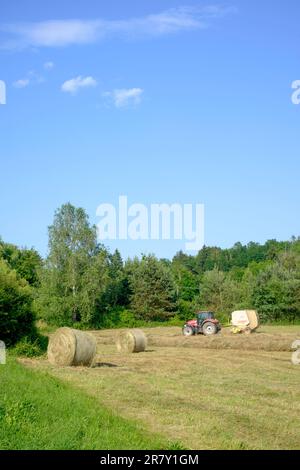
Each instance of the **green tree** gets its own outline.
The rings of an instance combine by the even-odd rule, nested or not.
[[[154,255],[143,256],[140,262],[132,266],[132,271],[130,277],[130,283],[132,291],[131,303],[131,307],[137,318],[147,320],[145,321],[165,320],[174,315],[176,310],[176,288],[171,271],[165,264],[160,262]]]
[[[177,297],[185,301],[192,301],[199,293],[199,281],[198,277],[189,270],[181,265],[173,264],[172,269],[174,280],[176,285],[176,289]]]
[[[113,309],[119,306],[127,306],[129,303],[129,291],[128,280],[125,274],[124,265],[120,252],[117,249],[113,254],[109,254],[108,259],[108,270],[109,280],[105,295],[106,307],[108,309]]]
[[[49,254],[41,274],[41,285],[37,302],[37,306],[42,317],[49,322],[65,325],[70,325],[76,322],[80,322],[85,325],[91,325],[99,320],[99,309],[103,306],[101,301],[107,286],[108,278],[108,262],[106,250],[97,244],[96,228],[90,225],[87,215],[83,209],[74,207],[69,202],[56,211],[53,224],[49,229]]]
[[[32,307],[32,291],[26,280],[19,277],[16,271],[12,270],[4,260],[0,258],[0,339],[5,342],[7,346],[12,345],[19,341],[22,337],[33,334],[34,330],[34,321],[35,319]]]
[[[16,246],[12,244],[6,243],[0,239],[0,258],[4,259],[7,262],[11,269],[13,269],[32,286],[38,286],[38,271],[42,264],[42,260],[40,256],[36,250],[23,248],[21,249]]]
[[[274,263],[267,265],[265,269],[258,274],[253,292],[253,302],[260,314],[263,321],[280,321],[284,320],[291,321],[300,321],[300,257],[297,253],[289,252],[283,252],[278,255],[277,259]]]
[[[200,302],[202,307],[206,309],[212,310],[218,312],[222,312],[224,305],[224,290],[225,274],[221,271],[216,268],[214,270],[208,271],[203,275],[200,286]]]

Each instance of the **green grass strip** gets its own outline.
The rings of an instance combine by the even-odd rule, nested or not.
[[[142,429],[135,423],[114,415],[109,411],[79,390],[54,378],[43,372],[30,370],[10,359],[7,365],[0,365],[0,449],[22,449],[27,450],[50,449],[63,450],[79,449],[97,449],[101,450],[126,449],[154,449],[173,448],[172,444],[166,442],[161,436],[152,434]]]

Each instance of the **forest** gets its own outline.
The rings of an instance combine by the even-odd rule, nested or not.
[[[180,325],[186,320],[192,318],[197,310],[213,310],[222,323],[227,324],[231,311],[246,308],[257,309],[263,323],[300,323],[300,237],[293,237],[288,241],[269,240],[263,244],[252,242],[245,245],[238,242],[232,248],[226,249],[205,246],[194,256],[179,252],[171,259],[158,259],[155,255],[147,254],[131,259],[123,260],[119,251],[111,253],[108,248],[97,242],[96,228],[90,223],[86,211],[67,202],[55,212],[53,223],[49,228],[49,238],[48,255],[44,260],[34,248],[21,248],[0,239],[0,324],[1,338],[8,345],[36,337],[36,320],[44,321],[48,325],[87,328],[114,328],[152,325],[159,323]]]

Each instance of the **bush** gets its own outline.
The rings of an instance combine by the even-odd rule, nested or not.
[[[134,313],[131,311],[121,307],[116,307],[103,315],[101,322],[98,326],[105,329],[122,328],[133,328],[143,325],[147,322],[142,322],[136,319]]]
[[[230,314],[218,311],[217,311],[213,313],[215,313],[215,317],[218,319],[222,326],[230,326],[231,324],[231,312]],[[234,310],[235,309],[232,309],[232,313]]]
[[[148,321],[137,318],[133,312],[125,308],[120,307],[116,307],[103,315],[100,323],[96,325],[97,328],[102,329],[134,328],[143,328],[165,326],[182,326],[182,320],[176,315],[170,319],[162,321]]]
[[[0,259],[0,332],[1,338],[6,344],[8,346],[16,344],[23,337],[32,335],[35,330],[34,323],[35,317],[32,308],[32,292],[30,287],[25,279],[20,279],[15,271],[10,268],[4,260]]]
[[[175,316],[182,321],[186,321],[192,319],[195,315],[196,308],[193,302],[188,301],[181,299],[179,299],[177,303],[178,307],[178,314]]]
[[[17,356],[34,357],[40,356],[46,352],[48,342],[48,338],[43,336],[37,335],[35,339],[31,337],[25,337],[16,344],[13,350],[13,354]]]
[[[179,314],[177,314],[172,318],[163,324],[164,323],[156,325],[158,326],[173,326],[180,327],[182,328],[185,322],[189,319],[192,319],[193,317],[193,313],[187,319],[187,317],[183,319],[180,318]]]

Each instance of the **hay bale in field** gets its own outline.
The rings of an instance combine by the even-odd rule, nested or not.
[[[292,344],[291,348],[292,350],[296,350],[300,349],[300,340],[295,340]]]
[[[60,328],[50,337],[47,354],[49,362],[54,365],[61,366],[80,366],[78,365],[90,366],[96,353],[96,341],[93,336],[85,332],[69,328]]]
[[[118,352],[129,353],[136,353],[145,351],[147,344],[147,338],[142,330],[136,329],[130,330],[124,330],[119,332],[116,339],[116,344]]]

